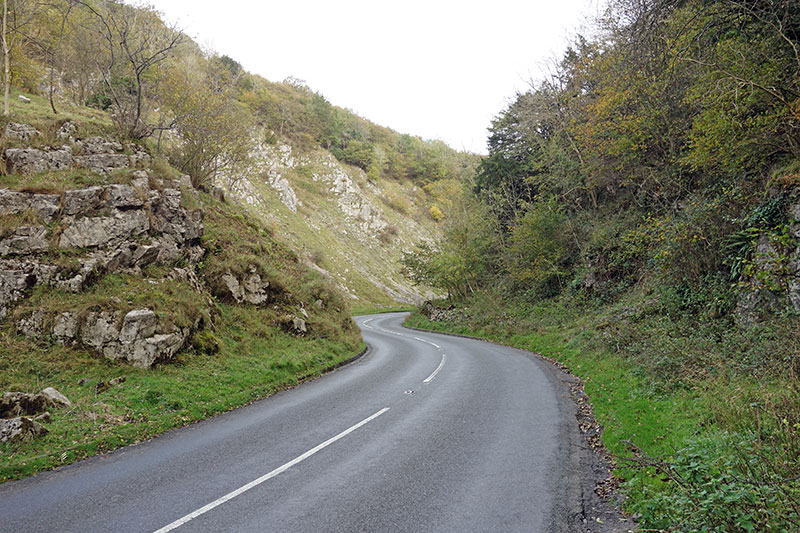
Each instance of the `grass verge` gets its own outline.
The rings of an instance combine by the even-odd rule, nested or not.
[[[620,321],[620,308],[580,306],[556,301],[533,304],[504,302],[488,297],[450,315],[448,320],[432,321],[418,312],[411,315],[405,324],[418,328],[475,336],[536,352],[562,362],[584,381],[598,421],[604,428],[603,442],[619,463],[614,473],[623,480],[626,511],[636,515],[643,530],[664,531],[796,531],[800,522],[800,485],[798,481],[800,391],[793,373],[762,369],[761,373],[743,372],[735,364],[735,348],[757,357],[744,338],[755,333],[744,331],[738,341],[718,338],[704,373],[682,363],[700,358],[692,350],[709,351],[708,330],[696,327],[676,334],[680,320],[665,326],[662,315]],[[770,357],[788,342],[779,335],[770,337],[769,331],[793,331],[782,324],[777,328],[767,328],[757,334],[761,356]],[[654,366],[647,356],[665,359]],[[609,316],[616,319],[609,332]],[[668,358],[675,368],[665,364]]]
[[[72,408],[52,411],[52,421],[46,425],[50,433],[30,443],[5,443],[0,446],[0,481],[17,479],[150,438],[175,427],[179,427],[249,403],[297,384],[301,378],[319,375],[329,368],[357,354],[364,346],[356,334],[345,340],[295,337],[271,325],[270,310],[220,304],[214,342],[219,345],[219,352],[210,356],[203,345],[182,352],[175,362],[144,370],[105,360],[97,356],[48,343],[37,343],[18,336],[7,326],[0,333],[0,390],[19,389],[37,391],[47,386],[54,386],[74,402]],[[125,377],[124,383],[106,389],[101,384],[118,377]]]

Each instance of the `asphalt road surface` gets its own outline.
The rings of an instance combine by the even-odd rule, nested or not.
[[[416,531],[577,531],[581,521],[581,439],[563,374],[526,352],[473,340],[402,329],[403,314],[385,314],[357,318],[370,349],[361,359],[321,378],[243,408],[168,433],[153,440],[20,481],[0,485],[0,531],[106,532],[111,531]]]

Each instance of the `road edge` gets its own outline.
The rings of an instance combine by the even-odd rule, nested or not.
[[[566,531],[579,531],[597,533],[626,532],[635,530],[636,523],[620,509],[619,503],[624,497],[618,492],[619,480],[612,473],[617,464],[603,444],[601,438],[603,429],[594,416],[591,403],[585,391],[585,382],[571,371],[567,365],[553,358],[534,352],[499,342],[493,339],[414,327],[401,323],[402,327],[409,330],[487,342],[496,345],[518,350],[546,363],[553,370],[561,376],[556,378],[567,386],[575,409],[575,417],[577,424],[573,426],[582,438],[583,443],[577,443],[571,438],[569,453],[572,465],[577,461],[580,469],[580,508],[576,513],[573,509],[567,512],[570,519]]]

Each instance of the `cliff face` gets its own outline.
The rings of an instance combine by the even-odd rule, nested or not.
[[[356,302],[373,304],[416,303],[432,295],[427,291],[413,285],[399,272],[399,260],[403,252],[421,240],[433,242],[440,234],[439,228],[425,208],[425,192],[408,181],[372,180],[360,168],[342,163],[321,147],[300,149],[283,142],[272,144],[254,141],[248,166],[220,177],[217,182],[229,195],[247,206],[252,213],[276,227],[308,265],[328,276]]]
[[[77,124],[63,123],[56,133],[57,146],[47,143],[39,130],[27,124],[10,123],[5,130],[7,182],[18,185],[0,188],[0,319],[12,323],[17,333],[26,337],[84,349],[111,360],[122,360],[140,368],[170,360],[188,345],[195,334],[210,327],[216,301],[271,309],[275,325],[298,335],[314,333],[314,319],[348,314],[324,288],[324,281],[307,294],[298,286],[311,270],[302,266],[290,251],[271,257],[268,250],[281,249],[257,223],[231,228],[240,211],[194,189],[188,176],[169,175],[153,169],[150,155],[142,147],[102,137],[81,138]],[[211,212],[215,235],[205,235],[204,212]],[[50,186],[30,186],[49,175]]]

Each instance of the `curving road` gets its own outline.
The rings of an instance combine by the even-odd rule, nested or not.
[[[576,531],[581,521],[581,439],[563,374],[526,352],[467,339],[402,329],[403,313],[358,317],[369,351],[356,362],[316,380],[251,405],[142,443],[31,478],[0,485],[0,531],[39,531],[182,531]]]

